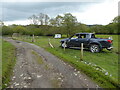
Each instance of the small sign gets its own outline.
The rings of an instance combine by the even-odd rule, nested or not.
[[[54,38],[61,38],[61,34],[55,34]]]

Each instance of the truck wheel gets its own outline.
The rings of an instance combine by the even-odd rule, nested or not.
[[[100,52],[100,48],[99,45],[93,44],[91,44],[90,46],[90,50],[93,54],[94,53]]]

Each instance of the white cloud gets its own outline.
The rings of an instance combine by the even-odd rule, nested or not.
[[[89,8],[89,9],[82,13],[78,13],[78,12],[73,13],[73,15],[75,15],[79,21],[83,22],[81,23],[90,24],[101,24],[105,25],[111,22],[112,19],[118,15],[118,2],[117,1],[111,2],[106,1],[106,2],[98,4],[96,4]]]
[[[18,25],[26,25],[30,24],[29,20],[25,19],[27,20],[21,20],[9,21],[4,22],[4,24],[8,26],[9,25],[15,24]]]
[[[72,13],[73,15],[77,17],[78,21],[82,22],[80,23],[90,24],[88,25],[95,24],[101,24],[105,25],[111,22],[112,19],[118,15],[118,1],[120,0],[106,0],[102,3],[99,3],[93,4],[88,7],[87,8],[89,9],[85,9],[84,12],[79,11],[81,10],[81,7],[76,10],[73,12]],[[13,21],[6,21],[5,23],[4,21],[5,25],[17,24],[25,25],[29,24],[29,21],[27,20],[17,20]],[[48,13],[47,13],[48,15],[50,14]],[[84,7],[86,7],[85,5]]]

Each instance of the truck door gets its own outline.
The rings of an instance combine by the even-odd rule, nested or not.
[[[88,44],[88,40],[90,39],[86,38],[79,38],[79,43],[81,47],[81,44],[82,42],[85,48]]]
[[[75,35],[68,40],[68,45],[71,47],[76,47],[80,44],[78,44],[79,40],[78,36]]]
[[[85,48],[88,44],[89,38],[87,38],[86,34],[78,34],[80,35],[74,36],[68,41],[68,45],[71,47],[80,47],[82,42]]]
[[[89,39],[87,36],[87,34],[83,34],[81,35],[80,36],[79,41],[79,45],[80,47],[82,42],[83,44],[83,46],[86,47],[88,45]]]

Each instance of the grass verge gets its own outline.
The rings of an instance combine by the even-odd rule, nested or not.
[[[44,63],[42,57],[39,56],[38,53],[37,53],[34,51],[32,51],[32,54],[35,55],[36,59],[38,63],[39,64],[43,64]]]
[[[15,55],[15,48],[12,44],[8,42],[3,40],[2,43],[2,88],[6,88],[8,85],[10,80],[10,76],[12,75],[13,66],[14,68],[16,60]]]

